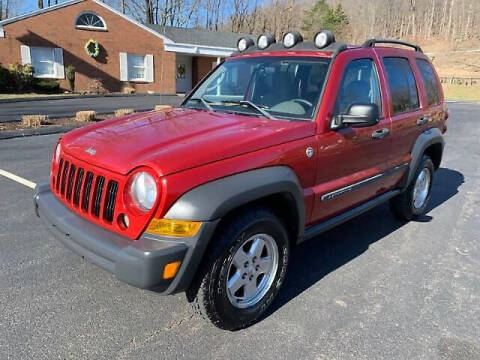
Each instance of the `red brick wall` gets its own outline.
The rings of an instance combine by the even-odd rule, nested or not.
[[[195,60],[193,64],[194,69],[193,70],[193,77],[192,81],[194,86],[200,81],[212,70],[212,63],[216,63],[216,58],[212,57],[194,57]]]
[[[148,32],[99,5],[91,1],[85,1],[9,24],[4,25],[5,38],[0,38],[0,63],[6,65],[12,63],[21,63],[20,45],[54,47],[63,49],[65,68],[72,63],[76,68],[76,90],[81,91],[86,91],[92,78],[101,78],[106,89],[112,92],[121,91],[124,86],[136,88],[138,93],[150,91],[165,93],[175,93],[175,53],[163,52],[163,40]],[[140,83],[120,82],[119,52],[154,55],[154,83]],[[93,31],[76,29],[74,23],[77,16],[80,12],[90,10],[101,16],[106,23],[108,31]],[[90,38],[99,42],[101,49],[100,55],[95,59],[87,55],[84,49],[84,45]],[[68,89],[68,84],[66,80],[60,80],[62,89]]]

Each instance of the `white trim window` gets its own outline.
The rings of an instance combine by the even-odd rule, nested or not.
[[[42,78],[61,79],[65,78],[63,59],[63,51],[61,48],[39,47],[31,47],[24,45],[21,46],[22,64],[24,65],[29,64],[33,66],[34,72],[34,76],[37,78]]]
[[[77,17],[75,21],[75,27],[79,29],[92,30],[102,31],[106,31],[107,29],[105,21],[98,15],[92,12],[81,12]]]
[[[146,82],[150,83],[154,82],[153,55],[149,54],[144,55],[138,54],[124,53],[120,53],[120,81],[142,82]]]

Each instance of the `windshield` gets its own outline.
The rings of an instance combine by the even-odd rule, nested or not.
[[[309,120],[313,118],[327,72],[330,59],[326,58],[280,57],[255,57],[251,58],[240,58],[224,62],[190,95],[183,105],[185,107],[214,111],[239,113],[248,115],[266,117],[274,119],[279,118]]]

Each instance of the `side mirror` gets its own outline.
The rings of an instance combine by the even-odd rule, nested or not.
[[[347,113],[348,114],[339,115],[335,116],[332,120],[332,129],[336,129],[344,126],[361,127],[365,127],[372,126],[378,124],[380,117],[380,113],[378,105],[372,103],[364,104],[356,103],[351,105]]]

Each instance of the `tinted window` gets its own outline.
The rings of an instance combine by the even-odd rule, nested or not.
[[[344,73],[335,105],[334,115],[343,114],[347,114],[352,104],[365,104],[372,103],[377,104],[381,113],[381,97],[377,73],[373,61],[370,59],[360,59],[351,61],[347,66]]]
[[[420,107],[417,89],[414,76],[408,60],[404,58],[393,58],[384,58],[384,64],[386,69],[388,81],[392,98],[393,108],[395,114],[417,109]]]
[[[439,92],[437,80],[433,69],[429,62],[425,60],[421,59],[416,59],[417,66],[418,66],[427,95],[428,103],[430,106],[434,105],[438,105],[440,102]]]

